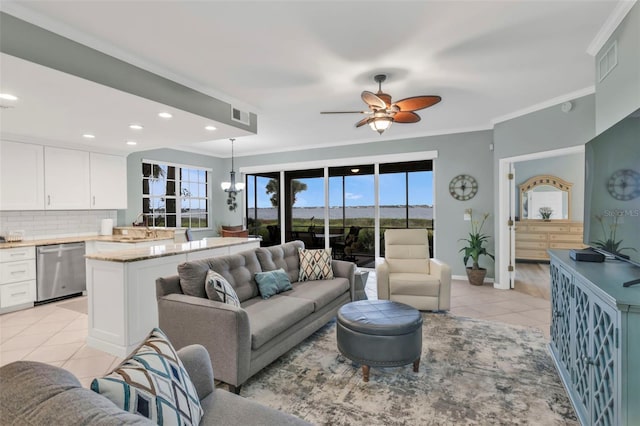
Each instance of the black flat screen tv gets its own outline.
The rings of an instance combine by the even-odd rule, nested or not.
[[[585,179],[584,244],[608,255],[627,261],[640,266],[640,109],[634,112],[594,138],[585,145]]]

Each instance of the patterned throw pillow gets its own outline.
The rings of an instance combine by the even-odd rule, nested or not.
[[[175,350],[162,331],[156,327],[137,350],[136,350],[106,377],[94,379],[91,384],[91,389],[107,398],[125,411],[143,416],[161,425],[197,425],[204,414],[195,388]]]
[[[221,275],[210,269],[206,276],[205,283],[205,290],[209,299],[219,301],[233,306],[240,307],[240,301],[235,291],[229,282]]]
[[[255,273],[255,279],[258,285],[259,291],[263,299],[267,299],[276,294],[293,289],[287,273],[281,268],[276,270],[265,272]]]
[[[298,250],[300,262],[299,282],[326,279],[333,279],[334,277],[331,262],[331,248],[327,249],[310,250],[299,248]]]

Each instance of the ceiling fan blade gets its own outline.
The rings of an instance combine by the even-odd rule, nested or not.
[[[367,91],[363,91],[361,95],[362,99],[366,104],[375,109],[383,109],[387,108],[387,106],[383,99],[382,99],[375,94],[371,92]]]
[[[406,98],[398,101],[395,103],[403,112],[420,110],[434,105],[441,101],[441,96],[416,96],[414,97]]]
[[[371,118],[369,117],[365,117],[367,118],[364,118],[358,122],[356,123],[355,127],[357,128],[362,126],[368,123]]]
[[[419,115],[413,112],[409,111],[401,111],[397,113],[396,113],[393,118],[394,122],[399,123],[414,123],[420,121],[421,119]]]
[[[320,114],[340,114],[357,113],[368,114],[372,112],[370,111],[327,111],[323,112],[320,112]]]

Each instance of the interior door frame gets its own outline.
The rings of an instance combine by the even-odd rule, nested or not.
[[[497,273],[497,279],[494,283],[494,288],[501,289],[510,289],[512,286],[513,277],[515,277],[515,232],[509,232],[508,223],[510,217],[515,218],[515,204],[509,194],[515,189],[516,179],[509,180],[508,175],[513,168],[514,163],[525,161],[547,158],[584,152],[584,145],[578,145],[578,146],[527,154],[499,159],[498,170],[498,221],[499,225],[496,230],[496,239],[499,243],[499,249],[498,253],[500,261]],[[512,266],[514,266],[513,271],[509,271],[510,259],[514,259]]]

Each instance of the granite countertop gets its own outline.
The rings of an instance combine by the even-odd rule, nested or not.
[[[122,250],[107,252],[95,253],[85,256],[87,259],[125,263],[181,254],[217,248],[239,245],[259,241],[259,239],[253,238],[228,237],[224,238],[220,237],[213,237],[200,240],[175,244],[167,244],[148,247]]]
[[[99,241],[123,243],[138,243],[150,241],[158,241],[170,239],[173,240],[173,237],[162,236],[156,237],[139,237],[124,235],[113,235],[107,236],[90,235],[86,236],[62,237],[54,237],[45,239],[29,240],[25,240],[17,242],[8,242],[0,243],[0,249],[46,245],[91,241]]]

